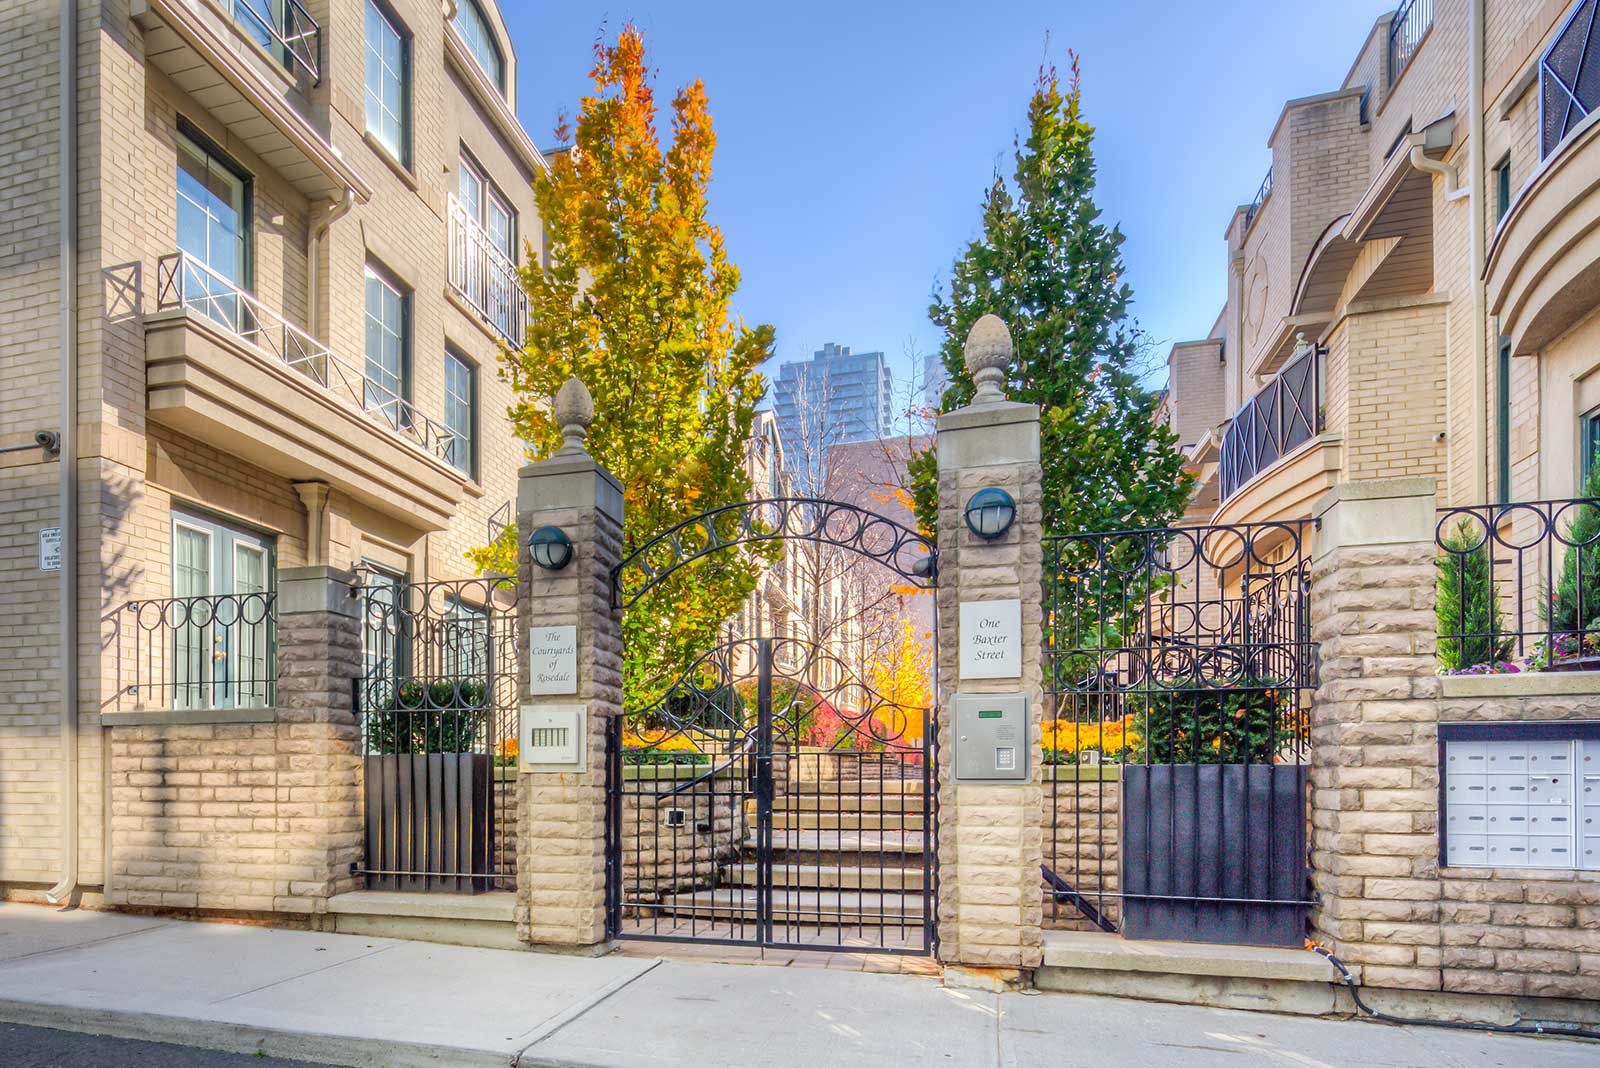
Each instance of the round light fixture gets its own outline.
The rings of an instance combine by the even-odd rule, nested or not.
[[[1016,516],[1016,505],[1010,494],[1001,488],[989,487],[979,491],[970,498],[964,512],[965,522],[971,532],[984,540],[992,540],[1001,537],[1011,526]]]
[[[529,537],[527,542],[530,556],[534,563],[541,568],[548,571],[555,571],[563,568],[572,560],[573,548],[570,540],[562,529],[552,526],[545,526],[535,530]]]

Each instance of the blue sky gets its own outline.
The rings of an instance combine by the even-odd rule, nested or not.
[[[1285,100],[1338,88],[1372,23],[1394,0],[1341,0],[1303,5],[1261,0],[1206,4],[1183,0],[949,2],[727,3],[525,4],[501,0],[518,53],[519,114],[539,145],[548,145],[559,112],[577,110],[597,33],[633,20],[645,31],[663,102],[676,86],[698,76],[706,82],[718,136],[711,209],[744,276],[735,309],[749,321],[776,325],[778,361],[803,358],[826,341],[887,352],[900,374],[906,350],[932,351],[940,339],[925,317],[931,290],[977,227],[980,198],[998,164],[1009,173],[1013,133],[1021,126],[1035,71],[1046,54],[1064,67],[1069,46],[1082,56],[1086,112],[1097,128],[1098,204],[1128,235],[1124,251],[1139,321],[1160,344],[1205,335],[1225,297],[1223,232],[1234,206],[1250,200],[1271,162],[1265,142]]]

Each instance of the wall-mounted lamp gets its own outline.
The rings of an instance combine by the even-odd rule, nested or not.
[[[965,522],[971,532],[984,540],[992,540],[1000,537],[1009,529],[1015,519],[1016,507],[1014,500],[1008,492],[995,486],[979,490],[970,498],[964,512]]]
[[[530,556],[534,563],[541,568],[548,571],[556,571],[565,567],[571,560],[573,553],[572,543],[563,530],[553,526],[545,526],[535,530],[529,537],[527,542]]]

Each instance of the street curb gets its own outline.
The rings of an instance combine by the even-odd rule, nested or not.
[[[92,1009],[0,999],[0,1022],[112,1037],[166,1043],[250,1055],[260,1052],[282,1059],[311,1061],[357,1068],[478,1068],[506,1068],[516,1053],[507,1053],[284,1030],[213,1020],[198,1020],[140,1012]]]

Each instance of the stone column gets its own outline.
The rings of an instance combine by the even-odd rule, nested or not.
[[[1435,488],[1432,478],[1353,482],[1337,486],[1318,503],[1311,592],[1312,638],[1319,644],[1320,684],[1312,702],[1312,879],[1322,902],[1312,918],[1319,938],[1349,964],[1362,966],[1364,986],[1439,989],[1441,963],[1438,866],[1438,680],[1435,656]]]
[[[543,770],[531,766],[528,752],[520,753],[517,902],[518,938],[536,945],[575,951],[605,945],[605,844],[607,723],[621,713],[622,661],[621,613],[612,605],[610,575],[621,556],[623,507],[621,485],[582,448],[593,415],[593,400],[581,382],[570,378],[554,399],[554,412],[566,444],[549,459],[522,468],[518,489],[519,577],[519,645],[522,676],[518,687],[526,706],[583,704],[586,708],[585,760],[578,770]],[[533,625],[577,627],[577,694],[538,696],[529,695],[529,634]],[[572,542],[572,557],[565,567],[549,572],[532,563],[525,548],[528,535],[544,525],[560,528]]]
[[[275,786],[276,878],[274,908],[280,912],[323,914],[328,897],[357,887],[350,867],[359,859],[362,842],[361,764],[359,727],[353,707],[354,684],[361,666],[360,600],[354,593],[354,574],[323,565],[279,570],[277,599],[276,772]]]
[[[1041,963],[1043,817],[1040,743],[1042,638],[1041,585],[1041,480],[1038,407],[1006,401],[1002,390],[1012,342],[1004,324],[991,314],[975,324],[966,342],[966,364],[978,387],[971,405],[939,417],[937,442],[938,478],[939,740],[939,885],[937,916],[947,983],[993,987],[1016,985]],[[952,697],[957,692],[1021,692],[1029,696],[1029,780],[1017,783],[955,784]],[[1010,599],[1021,601],[1022,649],[1020,678],[992,680],[960,679],[960,602]],[[1017,503],[1014,524],[999,538],[987,541],[970,532],[963,517],[966,502],[986,486],[1004,488]]]

